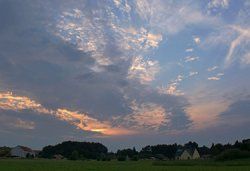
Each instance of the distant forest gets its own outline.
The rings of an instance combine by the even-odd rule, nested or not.
[[[123,149],[119,150],[115,153],[109,152],[107,147],[100,143],[88,142],[78,142],[68,141],[55,145],[50,145],[43,148],[39,153],[38,157],[51,159],[59,155],[63,158],[71,160],[86,160],[90,159],[106,161],[116,159],[120,161],[131,160],[147,159],[166,160],[175,160],[176,151],[179,149],[185,149],[196,148],[198,151],[202,159],[206,159],[227,160],[238,158],[250,158],[250,139],[246,139],[241,141],[237,141],[233,144],[214,144],[210,147],[203,146],[199,146],[196,142],[189,142],[183,145],[173,144],[168,144],[150,145],[143,147],[139,152],[134,148]],[[0,157],[8,157],[10,154],[11,147],[0,147]]]

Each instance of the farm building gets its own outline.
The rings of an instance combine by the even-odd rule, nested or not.
[[[178,160],[184,160],[195,159],[199,159],[200,157],[200,155],[197,149],[195,148],[193,149],[179,149],[177,150],[175,158]]]
[[[60,160],[64,158],[62,155],[58,154],[57,154],[53,156],[53,159]]]
[[[31,149],[27,147],[21,146],[17,146],[13,148],[12,148],[10,152],[11,156],[14,157],[27,158],[25,157],[31,156],[35,157],[36,156],[36,152]]]

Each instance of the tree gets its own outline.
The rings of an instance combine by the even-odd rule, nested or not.
[[[215,145],[213,144],[210,150],[212,155],[215,156],[219,154],[223,151],[224,151],[224,148],[222,144],[217,144]]]
[[[101,157],[101,155],[106,155],[108,150],[107,149],[105,146],[99,143],[87,142],[79,142],[67,141],[60,144],[58,144],[54,146],[48,146],[44,147],[41,153],[41,156],[45,158],[51,158],[55,155],[57,155],[59,154],[66,158],[71,158],[72,155],[74,151],[77,151],[78,153],[78,159],[80,155],[82,157],[80,158],[93,159],[97,159]]]
[[[117,159],[119,161],[126,161],[126,156],[118,156]]]
[[[138,155],[138,153],[135,149],[135,148],[131,149],[127,149],[119,150],[117,152],[117,156],[126,156],[124,157],[129,156],[127,157],[131,158],[135,155]]]
[[[9,147],[0,147],[0,157],[9,157],[10,155],[11,148]]]
[[[244,151],[237,149],[228,149],[230,150],[226,150],[222,152],[222,153],[217,156],[216,155],[216,160],[230,160],[237,159],[250,158],[250,152],[248,151]]]
[[[204,146],[198,148],[199,153],[201,156],[205,155],[209,155],[210,153],[210,149],[208,147]]]
[[[184,145],[184,148],[189,148],[193,149],[194,148],[198,148],[198,143],[189,141],[189,142]]]
[[[79,159],[79,155],[78,151],[74,150],[76,151],[73,151],[69,159],[72,160],[78,160]]]
[[[140,153],[140,157],[143,158],[147,158],[154,157],[158,158],[155,156],[164,155],[162,156],[166,157],[170,159],[174,159],[175,158],[175,154],[178,148],[177,144],[172,144],[168,145],[164,144],[158,144],[160,145],[151,146],[147,146],[143,148],[142,149]]]

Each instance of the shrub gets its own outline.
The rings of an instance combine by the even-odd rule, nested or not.
[[[133,161],[138,161],[139,159],[137,155],[135,155],[130,159]]]
[[[11,148],[7,147],[0,147],[0,157],[9,157],[10,155]]]
[[[250,158],[250,152],[248,151],[244,151],[237,149],[229,149],[231,150],[227,150],[219,154],[215,159],[221,161],[226,160],[241,159],[246,158]]]
[[[118,156],[117,159],[119,161],[126,161],[126,157],[124,156]]]
[[[78,160],[79,159],[79,155],[78,151],[73,151],[69,159],[72,160]]]

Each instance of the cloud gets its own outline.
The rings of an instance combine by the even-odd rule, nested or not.
[[[199,59],[199,57],[195,56],[189,56],[185,57],[185,62],[190,62],[195,61]]]
[[[194,37],[193,39],[194,41],[197,45],[201,43],[200,37]]]
[[[179,96],[180,95],[184,95],[184,93],[182,91],[177,89],[177,85],[176,83],[172,83],[170,84],[166,87],[158,87],[158,92],[161,94],[166,94]]]
[[[218,67],[219,66],[215,66],[208,68],[207,71],[210,72],[211,72],[217,69]]]
[[[35,122],[27,120],[26,120],[19,118],[10,116],[6,114],[1,114],[0,120],[1,126],[13,130],[13,129],[16,130],[34,130],[36,126]],[[3,111],[2,113],[4,113]]]
[[[189,52],[193,52],[193,48],[188,48],[184,51]]]
[[[32,121],[25,121],[21,119],[17,119],[13,124],[14,127],[18,128],[31,130],[35,129],[35,123]]]
[[[87,17],[85,13],[84,13],[79,9],[71,9],[73,10],[61,12],[63,13],[59,17],[58,22],[55,29],[54,34],[56,35],[66,42],[67,42],[76,46],[78,50],[86,52],[91,52],[92,56],[99,65],[108,65],[112,64],[111,60],[105,55],[105,48],[106,44],[105,35],[101,26],[95,26],[98,22],[98,20],[92,22],[90,18]]]
[[[229,67],[235,62],[240,59],[241,60],[249,51],[249,39],[250,35],[249,26],[243,26],[236,24],[234,25],[226,25],[222,26],[209,36],[207,38],[203,44],[201,45],[204,47],[208,48],[222,46],[228,46],[228,50],[225,57],[224,62],[224,68],[228,68]]]
[[[227,54],[225,60],[225,65],[226,67],[230,66],[235,58],[235,49],[241,44],[245,42],[245,43],[249,43],[250,33],[250,29],[246,28],[248,29],[243,28],[239,26],[231,26],[231,28],[239,34],[230,44],[230,46]]]
[[[21,96],[16,96],[9,92],[5,93],[4,92],[0,94],[0,110],[11,110],[19,112],[25,110],[29,110],[33,111],[37,114],[45,114],[49,116],[52,116],[59,120],[64,121],[69,124],[77,127],[78,129],[95,133],[106,136],[116,136],[137,134],[145,129],[153,131],[158,131],[161,127],[169,125],[173,116],[172,112],[166,111],[165,107],[158,104],[152,103],[143,103],[139,104],[135,101],[132,101],[130,108],[132,109],[132,113],[124,116],[118,117],[118,119],[114,117],[110,120],[106,120],[102,121],[92,117],[88,114],[76,111],[72,111],[63,108],[59,108],[55,110],[50,110],[45,108],[40,104],[32,100],[27,97]],[[34,129],[35,127],[34,122],[28,122],[18,119],[12,125],[17,128],[30,129]],[[177,80],[179,81],[183,78],[179,77],[178,76]],[[115,122],[119,122],[119,124],[114,124]]]
[[[222,101],[214,101],[209,102],[205,102],[195,103],[191,105],[186,110],[187,113],[189,114],[190,118],[193,122],[192,122],[193,124],[191,128],[190,129],[198,130],[208,128],[218,124],[218,121],[220,113],[226,110],[228,105],[228,104]]]
[[[176,79],[170,83],[167,87],[158,87],[158,92],[161,94],[175,95],[176,96],[184,95],[184,93],[180,90],[177,89],[177,88],[184,78],[182,75],[178,75]]]
[[[223,76],[225,74],[223,73],[218,73],[217,76]]]
[[[159,66],[158,61],[146,60],[148,61],[143,60],[143,58],[139,56],[134,58],[128,72],[128,78],[131,79],[139,79],[140,83],[145,84],[146,84],[154,80],[155,76],[160,70]]]
[[[208,16],[206,16],[195,6],[190,5],[190,3],[175,3],[171,1],[155,0],[157,1],[143,0],[138,0],[135,2],[136,6],[136,11],[139,15],[141,19],[149,23],[149,26],[162,33],[175,34],[186,28],[186,26],[191,25],[203,23],[205,24],[210,23],[216,23],[215,19]]]
[[[231,102],[230,98],[225,98],[224,93],[225,93],[225,89],[221,90],[215,89],[216,88],[200,85],[195,86],[193,89],[185,95],[188,99],[190,104],[185,108],[185,112],[188,114],[189,118],[192,122],[191,126],[188,128],[191,130],[197,131],[204,130],[211,128],[220,124],[220,114],[225,111],[226,111]]]
[[[225,9],[229,7],[229,2],[231,1],[227,0],[211,0],[208,4],[208,9],[217,8],[224,8]]]
[[[29,99],[28,97],[20,96],[16,96],[11,93],[13,92],[1,92],[0,95],[0,108],[4,110],[13,110],[15,111],[29,109],[36,111],[40,113],[44,113],[49,114],[53,113],[52,111],[48,110],[41,105],[42,104],[37,103],[33,100]]]
[[[59,17],[55,28],[51,28],[56,35],[66,42],[73,45],[77,47],[78,50],[91,53],[92,58],[96,61],[96,65],[110,65],[117,61],[127,59],[131,59],[134,54],[145,53],[154,48],[157,48],[162,40],[162,36],[159,32],[154,33],[151,28],[147,29],[142,26],[137,26],[125,27],[120,23],[125,21],[125,19],[116,17],[117,15],[109,5],[114,5],[118,8],[118,12],[122,11],[125,12],[123,15],[128,15],[129,19],[127,20],[133,20],[129,14],[131,8],[128,2],[122,3],[118,3],[118,1],[114,1],[114,4],[104,3],[100,2],[96,4],[101,4],[102,6],[106,6],[105,10],[102,8],[97,8],[93,19],[91,16],[90,18],[88,13],[84,12],[84,9],[71,9],[63,11]],[[109,53],[109,46],[114,46],[118,52],[120,56],[116,55],[114,59]],[[104,12],[109,17],[105,19],[102,18]],[[107,31],[113,33],[109,35],[105,33],[108,32]],[[121,54],[126,54],[122,57]],[[96,69],[93,71],[97,71]]]
[[[250,63],[250,52],[246,54],[245,54],[241,60],[241,63],[245,65],[249,65]]]
[[[125,116],[122,120],[123,120],[121,124],[123,125],[127,125],[127,127],[131,127],[137,130],[144,131],[146,129],[150,131],[155,130],[159,130],[161,126],[163,126],[169,123],[170,121],[169,117],[171,114],[172,113],[167,113],[165,109],[161,106],[153,103],[147,103],[137,104],[137,102],[136,101],[132,101],[131,106],[130,106],[133,112],[132,113]]]
[[[149,46],[154,47],[158,47],[159,42],[163,39],[162,38],[161,34],[156,34],[148,33],[147,36],[147,42],[146,42]]]
[[[154,133],[160,131],[176,129],[184,129],[188,128],[189,121],[184,110],[188,103],[182,92],[178,89],[183,76],[179,76],[160,91],[156,89],[153,81],[156,80],[161,67],[158,59],[154,59],[155,51],[159,48],[169,35],[174,35],[184,30],[189,26],[214,23],[214,19],[203,14],[199,7],[191,3],[174,3],[161,0],[151,1],[95,1],[71,1],[63,0],[59,2],[46,0],[42,2],[36,1],[31,3],[27,1],[12,2],[8,1],[0,1],[0,18],[1,22],[0,35],[0,55],[1,91],[0,106],[4,112],[12,111],[17,118],[22,115],[22,120],[37,117],[42,117],[52,119],[49,123],[56,127],[61,124],[60,131],[62,127],[68,127],[71,132],[77,131],[91,134],[106,135],[132,135],[138,131],[130,128],[112,124],[116,121],[111,118],[118,116],[124,117],[128,116],[143,119],[144,125],[140,122],[138,127],[148,127]],[[154,117],[145,110],[153,112],[157,116],[155,121],[147,121],[146,118]],[[135,110],[131,108],[131,103],[135,99],[139,109]],[[41,129],[44,124],[36,119],[35,131],[40,124]],[[131,127],[136,128],[137,121]],[[15,93],[6,92],[11,91]]]
[[[208,77],[208,80],[211,80],[216,81],[220,80],[220,78],[218,77],[213,76],[215,77]]]
[[[89,131],[102,134],[111,136],[112,135],[120,135],[133,134],[134,132],[126,129],[124,128],[117,127],[117,128],[112,127],[110,122],[106,121],[100,121],[96,119],[91,117],[84,113],[75,112],[65,109],[50,110],[45,108],[40,104],[32,100],[27,97],[21,96],[16,96],[9,92],[5,93],[4,92],[0,94],[0,109],[4,110],[8,110],[21,111],[26,109],[33,110],[33,111],[38,113],[39,114],[48,114],[56,117],[57,119],[68,122],[68,123],[76,126],[76,127],[85,131]],[[14,124],[15,127],[24,127],[24,126],[26,122],[21,120],[17,120]],[[34,123],[30,123],[26,125],[25,129],[30,129],[34,127]]]
[[[193,76],[197,75],[199,73],[197,72],[190,72],[189,75],[190,77]]]
[[[217,81],[221,79],[221,77],[225,74],[223,73],[218,73],[216,76],[208,77],[208,80]]]
[[[66,109],[57,109],[56,113],[55,115],[61,120],[66,121],[80,129],[87,131],[89,131],[103,134],[104,135],[112,136],[117,135],[121,136],[122,135],[128,135],[135,134],[135,132],[134,131],[119,127],[112,127],[110,122],[106,121],[100,121],[87,115],[87,114],[77,112],[73,112]]]
[[[235,125],[240,125],[244,123],[249,123],[250,119],[248,111],[250,110],[250,101],[249,97],[241,97],[240,99],[236,100],[234,98],[234,101],[230,103],[229,107],[224,111],[220,113],[221,121],[221,123],[226,124],[228,124],[232,126]]]

